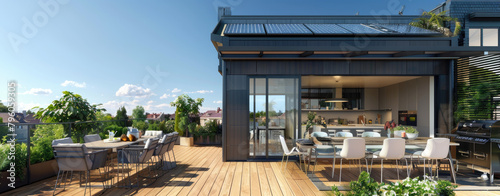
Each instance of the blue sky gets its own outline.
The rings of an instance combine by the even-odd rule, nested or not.
[[[168,106],[179,94],[187,94],[195,98],[201,97],[206,98],[201,111],[220,107],[222,98],[222,78],[217,71],[217,54],[210,40],[210,34],[217,22],[216,6],[231,6],[233,15],[352,15],[358,12],[362,15],[376,15],[397,14],[402,5],[406,6],[405,15],[415,15],[435,7],[444,0],[384,0],[380,1],[366,0],[351,1],[329,0],[220,0],[196,1],[192,0],[172,1],[159,0],[143,1],[120,0],[108,1],[42,0],[21,0],[15,1],[1,0],[0,15],[0,83],[0,100],[5,101],[7,94],[7,81],[15,80],[19,83],[18,93],[19,111],[38,106],[45,107],[53,100],[59,98],[64,90],[78,93],[92,103],[102,103],[109,113],[115,114],[118,107],[124,104],[129,112],[137,105],[145,106],[147,112],[161,112],[172,113],[175,109]]]

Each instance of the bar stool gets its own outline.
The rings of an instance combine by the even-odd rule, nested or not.
[[[357,129],[356,132],[357,133],[356,136],[358,137],[362,137],[362,133],[363,134],[365,130]]]
[[[351,132],[351,130],[344,130],[346,129],[342,130],[342,132]]]
[[[381,133],[381,130],[375,129],[374,128],[373,132],[380,133]]]

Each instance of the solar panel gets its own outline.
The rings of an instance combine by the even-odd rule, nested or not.
[[[376,24],[379,26],[386,28],[391,29],[400,33],[407,34],[440,34],[440,33],[433,31],[405,24]]]
[[[355,34],[381,34],[385,32],[379,31],[361,24],[336,24],[338,25],[341,27],[342,27]]]
[[[325,35],[344,34],[351,34],[353,33],[335,24],[305,24],[314,34],[319,35]]]
[[[266,31],[268,35],[312,35],[312,32],[308,29],[302,24],[264,24]]]
[[[227,25],[224,32],[225,35],[265,35],[265,31],[263,25],[261,24],[227,24]]]

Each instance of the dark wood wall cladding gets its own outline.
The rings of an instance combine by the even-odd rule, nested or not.
[[[228,112],[225,121],[227,122],[225,143],[224,144],[227,151],[226,158],[231,161],[240,160],[248,160],[249,146],[248,142],[249,134],[249,87],[247,75],[228,75],[227,78],[226,101],[226,107],[223,112]]]
[[[449,70],[449,60],[350,60],[264,60],[226,60],[229,75],[386,75],[405,76],[403,75],[421,76],[438,75],[447,74]]]

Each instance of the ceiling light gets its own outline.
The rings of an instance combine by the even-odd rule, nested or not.
[[[335,98],[331,99],[325,100],[325,102],[348,102],[348,99],[344,98]]]

